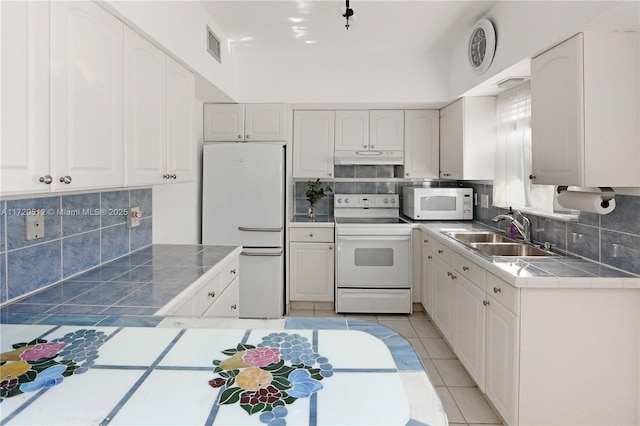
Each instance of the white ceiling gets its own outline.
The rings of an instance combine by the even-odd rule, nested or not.
[[[350,0],[350,6],[355,12],[350,29],[345,29],[345,19],[341,15],[345,9],[345,1],[329,0],[298,0],[280,1],[272,0],[252,1],[246,0],[224,1],[212,0],[203,2],[204,7],[212,16],[235,49],[285,50],[293,52],[311,44],[330,50],[355,49],[383,53],[387,51],[405,51],[420,54],[432,49],[446,48],[464,33],[494,5],[496,1],[450,1]]]

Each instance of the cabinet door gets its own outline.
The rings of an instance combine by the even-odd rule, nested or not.
[[[333,177],[334,128],[334,111],[294,111],[293,161],[292,178],[324,178]]]
[[[239,287],[240,277],[236,277],[216,300],[202,315],[205,317],[239,317]]]
[[[406,110],[404,120],[404,136],[405,140],[404,145],[404,165],[405,177],[410,178],[430,178],[437,179],[439,176],[439,112],[436,110]]]
[[[370,135],[370,149],[375,150],[387,150],[402,151],[404,148],[404,111],[400,110],[373,110],[369,112]]]
[[[245,111],[244,138],[247,141],[286,141],[286,105],[282,104],[244,104]]]
[[[244,106],[241,104],[204,104],[204,142],[219,142],[240,141],[244,140]]]
[[[124,30],[124,128],[125,158],[125,185],[149,185],[163,182],[163,176],[166,172],[166,142],[167,120],[166,75],[166,54],[129,28]]]
[[[195,180],[196,158],[196,146],[194,132],[194,109],[195,89],[194,77],[192,73],[171,58],[167,57],[167,83],[166,87],[167,99],[167,161],[167,173],[169,177],[169,182],[186,182]]]
[[[463,124],[464,115],[462,99],[455,102],[440,110],[440,178],[447,179],[463,179],[463,139],[464,135]]]
[[[447,340],[452,346],[454,342],[454,324],[455,314],[454,310],[455,306],[455,281],[450,278],[451,268],[438,258],[434,258],[433,265],[433,276],[434,280],[433,299],[433,308],[434,314],[432,317]]]
[[[482,391],[485,387],[485,331],[486,325],[485,302],[485,291],[480,289],[470,281],[454,271],[457,277],[457,285],[455,298],[456,310],[455,328],[456,332],[455,351],[461,362]]]
[[[433,307],[434,277],[434,257],[432,252],[423,243],[422,252],[422,277],[421,298],[421,302],[425,310],[430,316],[434,316]]]
[[[502,306],[494,299],[489,296],[486,314],[486,379],[485,394],[508,424],[517,424],[518,415],[519,363],[519,318]]]
[[[335,150],[356,151],[368,150],[369,146],[369,110],[339,110],[335,112]]]
[[[0,195],[25,192],[48,192],[51,186],[39,180],[42,176],[43,180],[50,178],[49,154],[49,2],[2,2],[1,9],[1,76],[0,161]]]
[[[291,242],[290,247],[290,301],[311,301],[334,302],[334,243],[305,243]]]
[[[532,175],[534,183],[543,184],[572,185],[581,186],[583,181],[584,143],[584,127],[582,53],[582,35],[580,34],[534,58],[531,63],[531,106],[532,128]]]
[[[53,190],[71,190],[91,188],[123,186],[123,23],[93,2],[51,2],[51,135]]]

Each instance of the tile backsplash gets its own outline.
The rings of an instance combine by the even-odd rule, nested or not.
[[[152,241],[152,189],[125,190],[0,201],[1,216],[0,221],[0,304],[35,290],[47,286],[149,245]],[[44,212],[44,238],[26,240],[25,216],[36,209]],[[140,207],[143,214],[139,227],[128,229],[126,225],[126,215],[130,207]]]
[[[640,196],[615,195],[616,203],[616,208],[610,213],[606,215],[584,212],[580,212],[577,222],[565,222],[531,214],[526,215],[532,222],[532,237],[535,242],[541,243],[548,242],[559,249],[635,274],[640,274]],[[474,218],[478,221],[495,228],[504,226],[503,222],[498,225],[490,220],[496,215],[508,210],[492,206],[493,185],[473,184],[474,192],[489,195],[490,208],[474,207]]]

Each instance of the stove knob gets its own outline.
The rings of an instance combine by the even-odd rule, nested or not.
[[[343,202],[342,198],[340,198],[336,201],[340,204]]]
[[[384,201],[385,204],[388,204],[389,203],[389,199],[385,198]]]
[[[391,203],[394,204],[395,204],[395,199],[391,199]]]
[[[348,199],[349,198],[345,199],[345,203],[349,203],[351,201]]]

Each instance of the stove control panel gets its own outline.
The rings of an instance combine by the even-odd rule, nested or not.
[[[334,198],[335,202],[335,207],[340,208],[399,208],[399,194],[335,194]]]

